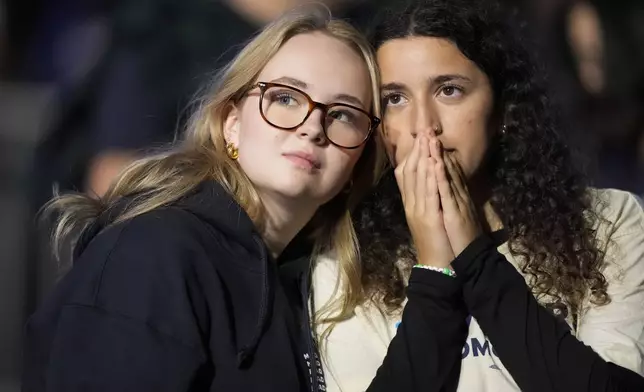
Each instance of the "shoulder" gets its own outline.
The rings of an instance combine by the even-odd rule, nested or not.
[[[183,248],[198,246],[199,238],[207,234],[214,234],[215,230],[209,230],[198,218],[187,211],[172,207],[150,211],[110,225],[102,230],[91,240],[80,258],[86,258],[88,254],[109,256],[115,253],[135,251],[162,255],[171,250],[177,251]]]
[[[593,189],[594,205],[599,221],[596,226],[596,233],[599,247],[604,254],[603,274],[608,283],[607,292],[612,302],[600,306],[590,303],[590,298],[586,299],[585,310],[580,320],[578,337],[607,360],[640,373],[644,370],[642,362],[642,353],[644,349],[642,338],[644,323],[644,214],[641,202],[636,196],[628,192],[611,189]]]
[[[218,272],[211,261],[213,257],[220,257],[199,241],[200,223],[187,212],[174,208],[151,211],[109,226],[93,238],[51,296],[48,309],[60,309],[70,306],[99,310],[103,314],[133,321],[133,325],[145,325],[191,346],[197,346],[199,342],[196,328],[204,323],[207,318],[206,304],[208,300],[204,283],[208,282],[210,290],[216,290]]]
[[[634,233],[641,233],[644,229],[644,212],[642,200],[635,195],[629,192],[613,189],[593,189],[590,190],[593,203],[593,208],[600,220],[598,223],[598,229],[602,235],[614,238],[617,236],[628,235]]]
[[[158,293],[175,289],[184,291],[184,286],[198,283],[199,272],[205,269],[213,270],[214,265],[210,260],[217,255],[223,236],[213,236],[214,230],[210,231],[189,212],[176,208],[165,208],[145,213],[107,227],[93,238],[75,262],[69,277],[76,286],[85,286],[84,295],[85,301],[95,305],[101,299],[120,297],[122,292],[132,291],[138,295],[145,291]]]
[[[613,189],[591,189],[594,205],[594,210],[598,218],[596,225],[596,233],[599,247],[605,254],[605,269],[604,273],[610,284],[617,281],[624,283],[635,278],[638,282],[630,282],[640,288],[644,282],[639,278],[644,276],[644,211],[641,200],[631,193]]]

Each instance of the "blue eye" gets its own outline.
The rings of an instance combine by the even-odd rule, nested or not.
[[[284,106],[294,106],[300,104],[296,97],[292,94],[288,92],[280,91],[282,92],[272,92],[270,95],[270,102],[277,103]]]

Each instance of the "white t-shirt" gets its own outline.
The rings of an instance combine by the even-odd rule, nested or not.
[[[604,204],[597,204],[597,210],[604,219],[597,227],[601,245],[606,253],[604,274],[609,283],[608,288],[612,303],[599,307],[593,306],[587,302],[579,317],[577,328],[572,328],[575,336],[593,349],[606,360],[632,370],[644,376],[644,212],[641,202],[630,193],[614,190],[595,190],[596,200],[603,200]],[[402,311],[395,315],[386,315],[373,305],[365,305],[356,309],[354,317],[336,325],[321,348],[328,391],[356,392],[366,390],[386,354],[389,343],[394,337]],[[462,365],[458,390],[465,392],[514,392],[520,390],[485,336],[475,319],[469,317],[469,333],[462,352]],[[339,273],[335,259],[323,257],[317,261],[313,275],[314,303],[321,308],[340,293],[336,289]],[[503,244],[497,249],[517,268],[516,260],[508,253],[507,244]],[[538,299],[543,304],[549,303],[548,297]],[[573,319],[568,316],[567,320],[570,325]],[[319,326],[318,334],[322,332],[323,326]]]

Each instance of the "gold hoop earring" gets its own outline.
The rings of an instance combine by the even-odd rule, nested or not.
[[[239,151],[237,147],[232,143],[230,143],[230,142],[226,144],[226,151],[228,156],[233,160],[237,160],[239,155]]]

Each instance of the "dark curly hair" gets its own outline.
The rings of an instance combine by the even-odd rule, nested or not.
[[[372,41],[376,49],[389,40],[414,36],[445,38],[453,43],[489,77],[494,92],[496,116],[506,125],[506,132],[497,136],[488,154],[485,179],[490,183],[491,205],[500,217],[507,233],[510,252],[520,261],[522,271],[530,277],[530,285],[537,296],[544,294],[553,295],[559,304],[568,306],[575,316],[589,289],[592,302],[599,305],[608,303],[607,283],[601,271],[603,255],[598,246],[594,228],[600,216],[593,209],[593,197],[588,191],[588,177],[574,164],[573,153],[558,130],[555,110],[550,105],[541,71],[529,54],[528,45],[517,34],[517,26],[511,26],[507,21],[511,20],[498,5],[489,1],[461,0],[419,0],[400,10],[388,10],[372,32]],[[353,216],[360,243],[363,262],[362,281],[366,296],[385,304],[388,310],[398,309],[404,298],[404,279],[415,258],[410,232],[406,224],[402,201],[392,171],[388,171],[377,190],[354,211]]]

